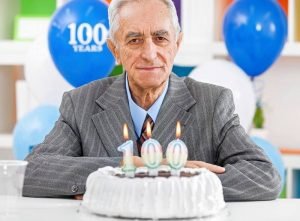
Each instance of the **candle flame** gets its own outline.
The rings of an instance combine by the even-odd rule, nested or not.
[[[128,140],[129,139],[128,128],[127,124],[125,123],[123,127],[123,135],[125,140]]]
[[[181,122],[177,121],[176,128],[176,138],[179,139],[181,135],[181,128],[180,123]]]
[[[146,128],[146,132],[147,138],[151,138],[152,134],[151,133],[151,126],[149,121],[147,121]]]

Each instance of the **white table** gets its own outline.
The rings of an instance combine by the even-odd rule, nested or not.
[[[95,215],[88,213],[81,205],[81,201],[61,199],[31,198],[23,198],[18,201],[16,206],[18,213],[6,216],[0,215],[0,221],[59,221],[61,220],[66,221],[98,221],[102,220],[107,221],[124,221],[125,219],[108,218]],[[226,209],[216,216],[203,219],[198,219],[196,220],[215,221],[250,221],[259,220],[266,221],[270,220],[275,221],[284,221],[282,220],[293,221],[300,221],[300,199],[279,199],[274,201],[250,202],[239,202],[227,203]]]

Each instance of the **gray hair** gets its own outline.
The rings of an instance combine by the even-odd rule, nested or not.
[[[115,33],[119,27],[118,15],[120,10],[124,5],[134,1],[143,1],[141,0],[112,0],[109,6],[108,11],[108,15],[110,28],[109,33],[109,37],[115,44]],[[166,5],[169,10],[170,14],[172,17],[172,22],[174,26],[176,34],[176,38],[177,38],[181,30],[175,6],[172,0],[159,0],[161,1]]]

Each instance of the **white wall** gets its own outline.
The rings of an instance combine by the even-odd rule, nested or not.
[[[264,81],[263,103],[265,111],[266,124],[265,124],[268,131],[268,139],[275,145],[281,147],[291,147],[300,148],[300,58],[293,58],[281,57],[268,71],[259,78]]]

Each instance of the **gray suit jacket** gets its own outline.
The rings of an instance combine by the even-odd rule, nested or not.
[[[123,154],[116,149],[123,142],[122,127],[124,123],[128,123],[130,139],[136,141],[136,137],[129,109],[125,86],[125,79],[123,74],[118,77],[99,80],[64,94],[60,109],[61,115],[50,134],[46,136],[44,142],[38,145],[30,155],[26,158],[29,162],[26,172],[23,192],[23,196],[43,197],[51,197],[70,196],[84,193],[87,176],[100,167],[109,166],[118,167]],[[218,165],[225,166],[226,170],[224,174],[218,175],[223,185],[225,201],[240,200],[269,200],[277,197],[280,190],[280,179],[278,174],[264,154],[262,150],[253,143],[240,125],[238,116],[234,114],[234,105],[231,91],[224,88],[195,81],[189,78],[180,78],[172,74],[168,90],[158,115],[152,136],[162,144],[164,154],[169,142],[175,139],[175,126],[177,121],[181,121],[182,129],[182,139],[188,147],[188,160],[199,160]],[[134,149],[134,155],[139,155],[135,144]]]

